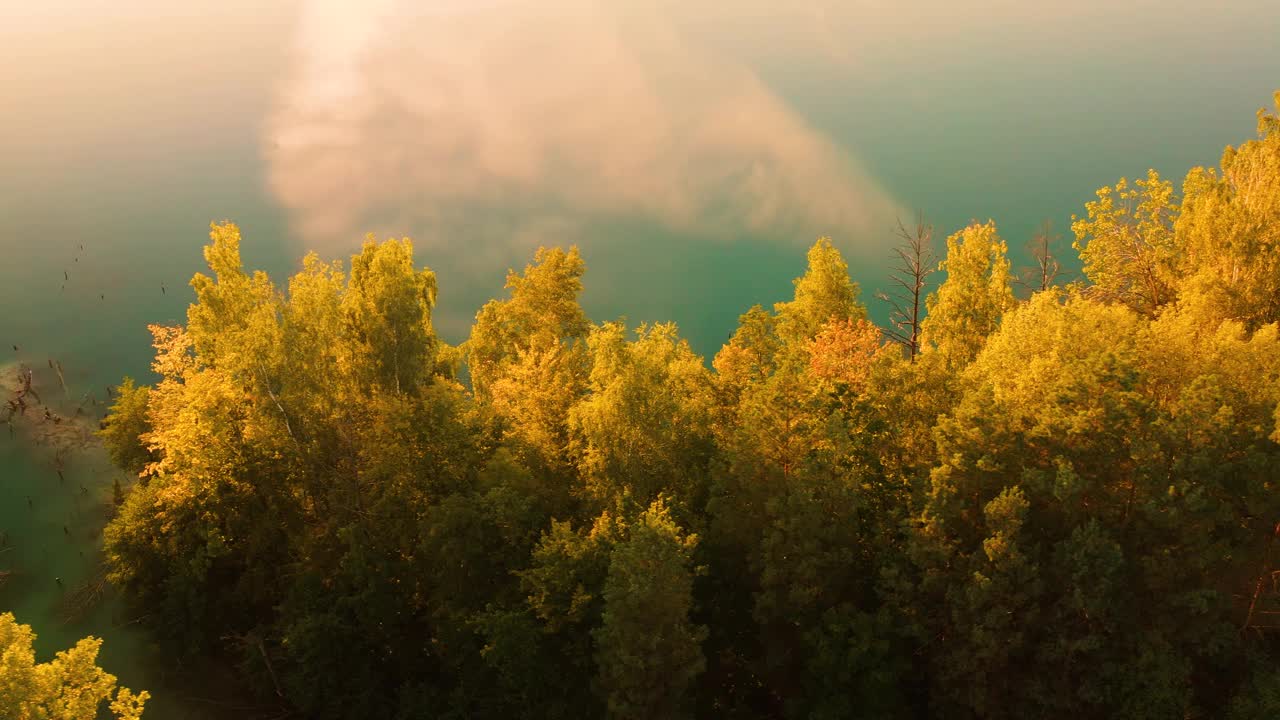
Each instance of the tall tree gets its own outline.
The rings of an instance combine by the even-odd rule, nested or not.
[[[492,384],[502,376],[504,367],[516,360],[520,353],[537,349],[545,351],[557,345],[571,345],[586,338],[589,323],[578,302],[585,265],[576,247],[571,247],[568,252],[560,248],[539,248],[532,263],[520,274],[512,270],[508,272],[505,288],[511,291],[507,300],[491,300],[479,311],[466,350],[471,381],[477,396],[488,397]]]
[[[252,376],[258,366],[258,355],[271,338],[249,329],[256,326],[259,330],[263,320],[270,321],[277,309],[279,296],[266,274],[259,271],[251,275],[245,272],[240,255],[241,233],[234,223],[211,224],[210,243],[203,251],[213,278],[199,272],[190,280],[198,301],[189,307],[187,329],[194,349],[204,366]]]
[[[408,238],[380,243],[370,234],[359,254],[352,257],[349,283],[342,302],[351,342],[347,344],[355,351],[350,365],[355,371],[370,374],[372,383],[387,392],[410,392],[436,371],[437,343],[431,321],[431,312],[436,300],[437,288],[435,275],[428,268],[418,272],[413,265],[413,245]]]
[[[961,368],[975,357],[987,338],[996,328],[1003,313],[1013,305],[1006,245],[997,233],[995,222],[989,221],[985,224],[973,224],[947,238],[947,258],[938,266],[947,272],[947,279],[928,299],[928,314],[921,326],[922,340],[928,351],[937,351],[950,368]]]
[[[833,318],[858,320],[866,317],[865,308],[858,302],[859,286],[849,276],[848,265],[829,239],[824,237],[817,240],[807,253],[807,268],[804,275],[794,280],[794,300],[775,305],[778,334],[783,341],[797,345],[813,337],[824,323]]]
[[[1247,592],[1278,508],[1266,477],[1280,450],[1264,441],[1274,390],[1269,369],[1275,362],[1258,355],[1273,337],[1197,336],[1188,323],[1170,314],[1153,325],[1126,307],[1074,296],[1064,303],[1047,292],[1012,312],[963,376],[964,398],[936,428],[940,465],[932,472],[932,489],[912,548],[922,582],[902,604],[920,619],[927,637],[944,639],[930,653],[938,712],[959,716],[1004,717],[1086,715],[1117,711],[1133,717],[1167,717],[1223,702],[1210,681],[1196,686],[1190,680],[1242,661],[1237,612],[1230,598]],[[1200,357],[1213,364],[1219,342],[1236,358],[1254,357],[1267,380],[1203,371]],[[1035,677],[1017,674],[1017,667],[1038,667]]]
[[[578,302],[585,265],[576,247],[569,250],[540,248],[523,274],[508,272],[506,287],[511,291],[510,299],[489,301],[479,312],[465,349],[474,394],[480,401],[487,402],[504,425],[505,436],[522,462],[561,483],[567,483],[574,466],[568,450],[568,419],[570,408],[580,399],[586,388],[590,362],[585,343],[590,325]]]

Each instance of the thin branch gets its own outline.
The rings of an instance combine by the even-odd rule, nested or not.
[[[262,384],[271,399],[280,412],[286,426],[286,429],[296,448],[301,452],[301,446],[292,429],[288,415],[277,396],[271,388],[267,375],[266,369],[261,360],[259,360],[258,366],[261,376]]]
[[[1054,286],[1061,272],[1061,266],[1054,251],[1062,235],[1052,233],[1052,223],[1046,219],[1033,235],[1028,246],[1034,261],[1034,267],[1024,269],[1014,279],[1014,283],[1033,294],[1045,291]]]
[[[877,292],[876,297],[890,305],[891,312],[890,317],[891,328],[885,335],[907,348],[909,355],[912,359],[919,353],[920,329],[924,308],[924,290],[927,285],[927,278],[935,269],[932,247],[933,227],[929,225],[922,213],[917,213],[914,225],[910,230],[899,217],[894,235],[902,241],[893,251],[899,262],[891,266],[890,284],[898,288],[889,293]]]

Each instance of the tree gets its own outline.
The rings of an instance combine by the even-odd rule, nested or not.
[[[156,608],[157,625],[182,653],[224,648],[224,638],[258,638],[243,644],[251,666],[276,679],[268,655],[282,662],[281,683],[304,704],[314,688],[298,678],[323,678],[329,688],[340,686],[319,662],[303,670],[290,661],[312,657],[336,636],[329,621],[338,619],[371,643],[420,630],[419,618],[410,612],[400,625],[369,618],[421,590],[418,583],[386,580],[388,568],[401,576],[422,534],[423,508],[457,490],[479,462],[473,454],[483,435],[462,408],[463,388],[451,380],[429,321],[436,286],[431,271],[414,269],[409,241],[369,242],[353,260],[351,276],[310,256],[283,296],[261,272],[250,277],[239,267],[238,234],[230,225],[216,228],[207,254],[218,280],[197,276],[197,303],[189,310],[188,328],[153,327],[159,383],[145,392],[129,391],[105,425],[123,442],[140,413],[148,424],[140,439],[149,454],[144,480],[129,493],[103,537],[113,580]],[[272,633],[295,640],[278,654],[266,649]],[[293,586],[278,579],[287,564]],[[325,711],[340,712],[345,703],[337,702]],[[364,614],[341,614],[356,605]]]
[[[253,375],[233,373],[231,355],[217,368],[206,366],[192,352],[193,338],[182,329],[152,326],[157,352],[153,368],[163,379],[149,391],[147,413],[153,429],[141,437],[155,459],[146,468],[144,481],[135,485],[115,519],[104,529],[104,546],[113,580],[161,609],[162,625],[181,646],[196,652],[212,640],[212,627],[257,612],[274,601],[275,585],[254,574],[240,575],[248,568],[264,570],[283,560],[286,526],[298,520],[298,508],[283,480],[291,468],[280,459],[291,457],[290,444],[273,407],[253,402],[243,383],[254,384]],[[222,586],[227,573],[235,573],[247,584],[235,589]],[[222,338],[206,338],[206,347],[216,347]]]
[[[1275,98],[1276,114],[1258,110],[1258,138],[1224,151],[1220,171],[1193,168],[1184,181],[1182,206],[1175,225],[1176,246],[1184,250],[1181,293],[1185,301],[1201,308],[1201,313],[1211,320],[1229,319],[1243,322],[1249,329],[1280,320],[1280,92]]]
[[[585,344],[590,325],[578,302],[585,265],[576,248],[568,250],[540,248],[523,274],[509,271],[506,286],[511,292],[510,299],[489,301],[478,314],[465,350],[474,396],[491,408],[503,425],[502,434],[522,462],[545,477],[547,482],[567,485],[574,465],[569,453],[568,413],[585,391],[590,364]]]
[[[140,438],[150,433],[151,427],[147,415],[149,389],[145,386],[137,386],[131,378],[126,377],[116,389],[116,402],[111,406],[98,434],[101,438],[113,463],[135,477],[139,476],[154,459]]]
[[[1118,709],[1128,717],[1167,717],[1223,702],[1211,682],[1191,683],[1242,660],[1233,596],[1247,594],[1278,512],[1271,473],[1280,449],[1265,440],[1275,391],[1270,332],[1245,340],[1237,330],[1211,337],[1194,333],[1192,323],[1167,313],[1153,324],[1123,305],[1042,293],[1010,313],[963,377],[963,399],[935,430],[940,461],[911,547],[921,582],[901,603],[923,625],[925,637],[946,639],[930,651],[936,703],[950,715],[994,717],[1089,715]],[[1223,358],[1228,354],[1261,372],[1250,373]],[[1034,677],[1019,676],[1016,667],[1037,667]]]
[[[825,237],[817,240],[807,253],[808,265],[804,275],[794,280],[795,291],[793,300],[775,305],[778,336],[786,343],[798,345],[813,337],[824,323],[833,318],[858,320],[866,317],[866,310],[858,301],[859,287],[849,276],[848,267],[838,250]]]
[[[1092,284],[1055,285],[1060,268],[1046,227],[1036,236],[1026,302],[1014,303],[1005,244],[993,223],[972,224],[947,238],[946,278],[924,302],[930,227],[900,228],[894,329],[888,337],[868,321],[846,263],[828,239],[815,242],[791,300],[749,309],[709,370],[671,324],[589,323],[578,302],[584,268],[576,250],[540,250],[523,272],[507,274],[508,295],[484,305],[463,348],[448,348],[434,334],[435,275],[415,265],[408,240],[365,243],[349,267],[310,255],[285,287],[242,267],[236,226],[215,224],[185,326],[153,326],[155,384],[124,383],[101,432],[113,461],[141,479],[117,491],[118,511],[102,534],[112,581],[149,610],[148,621],[174,655],[207,653],[239,668],[254,688],[283,696],[288,711],[314,718],[680,717],[779,718],[1265,717],[1277,707],[1277,523],[1280,519],[1280,215],[1280,116],[1262,112],[1259,139],[1226,151],[1220,170],[1191,172],[1178,209],[1169,185],[1155,176],[1105,189],[1073,226]],[[88,642],[42,666],[34,663],[28,629],[0,623],[0,717],[49,717],[48,707],[20,704],[69,678],[77,708],[58,707],[51,717],[87,717],[114,693],[117,715],[135,717],[142,700],[110,688]]]
[[[757,304],[739,317],[739,324],[730,340],[716,355],[713,360],[722,408],[735,407],[740,400],[742,392],[751,385],[766,380],[776,369],[778,353],[781,349],[781,341],[776,334],[776,318]]]
[[[940,465],[932,471],[931,489],[912,542],[911,554],[921,574],[919,586],[899,603],[923,625],[924,637],[946,637],[930,654],[935,712],[964,717],[1017,717],[1048,712],[1038,686],[1027,685],[1014,669],[1034,660],[1040,647],[1055,647],[1054,638],[1061,635],[1069,648],[1092,646],[1075,640],[1066,627],[1045,628],[1056,588],[1045,554],[1073,528],[1045,507],[1072,513],[1085,502],[1095,516],[1101,502],[1123,503],[1126,486],[1118,479],[1130,466],[1126,434],[1142,422],[1145,404],[1130,388],[1137,320],[1123,308],[1096,314],[1099,306],[1079,300],[1062,307],[1051,294],[1042,293],[1011,313],[963,377],[964,395],[959,405],[936,427]],[[1071,667],[1087,668],[1082,658],[1070,658]],[[1109,458],[1110,468],[1098,473],[1103,458]]]
[[[557,345],[571,346],[585,338],[590,325],[578,302],[585,265],[576,247],[569,250],[542,247],[536,252],[533,264],[526,266],[523,274],[508,271],[505,288],[511,291],[509,300],[490,300],[478,313],[466,350],[472,385],[478,397],[489,397],[491,385],[502,376],[504,367],[516,359],[521,352],[537,348],[546,351]]]
[[[354,372],[371,375],[371,381],[386,392],[410,392],[438,371],[436,339],[431,322],[431,312],[435,303],[437,290],[435,275],[428,269],[416,271],[413,265],[413,245],[408,238],[378,243],[371,234],[366,240],[361,253],[352,257],[349,283],[342,302],[354,355],[350,362]]]
[[[1029,268],[1020,273],[1017,283],[1032,293],[1046,291],[1055,286],[1055,282],[1061,271],[1061,266],[1054,252],[1054,248],[1061,236],[1053,233],[1051,221],[1045,220],[1033,235],[1028,247],[1035,264],[1034,268]]]
[[[758,624],[762,654],[760,672],[782,699],[784,715],[795,718],[888,717],[900,711],[902,700],[897,691],[906,658],[889,609],[878,592],[878,572],[895,560],[889,556],[900,547],[886,537],[886,529],[893,535],[902,510],[886,506],[871,478],[855,470],[845,473],[808,473],[796,479],[768,504],[768,522],[753,565],[759,579],[751,613]]]
[[[627,539],[614,547],[610,556],[608,573],[603,592],[604,606],[601,625],[593,634],[599,671],[598,680],[610,717],[622,719],[674,718],[686,715],[688,706],[687,690],[706,666],[700,647],[708,631],[689,620],[693,605],[693,576],[692,555],[699,539],[676,525],[662,499],[657,500],[630,526]]]
[[[850,709],[839,697],[859,704],[881,695],[868,709],[890,694],[861,663],[890,665],[877,640],[857,636],[870,628],[884,628],[866,608],[874,604],[872,592],[850,598],[844,591],[867,581],[867,564],[860,562],[883,540],[881,533],[901,518],[894,489],[880,483],[871,449],[881,429],[868,397],[872,365],[896,353],[884,352],[881,331],[869,322],[845,279],[844,263],[831,261],[833,251],[820,241],[810,253],[810,269],[797,282],[796,300],[778,304],[775,317],[758,307],[742,316],[739,329],[715,359],[723,406],[715,427],[723,464],[711,488],[707,545],[713,579],[710,617],[715,617],[708,654],[714,673],[740,678],[733,703],[777,703],[768,713],[838,715]],[[843,298],[818,310],[796,314],[814,296]],[[773,693],[768,700],[752,697],[756,682]],[[882,682],[892,686],[897,670],[888,670]]]
[[[1106,301],[1123,303],[1141,314],[1151,315],[1173,299],[1181,244],[1173,231],[1177,213],[1171,183],[1161,179],[1155,170],[1149,170],[1146,179],[1136,180],[1131,188],[1126,178],[1121,178],[1114,187],[1103,187],[1097,191],[1097,200],[1086,203],[1086,217],[1072,216],[1072,229],[1076,237],[1073,246],[1081,255],[1084,274],[1092,283],[1093,292]]]
[[[891,305],[890,321],[893,327],[888,334],[889,338],[907,348],[909,359],[913,360],[920,349],[921,322],[924,317],[927,281],[929,275],[936,270],[932,251],[933,229],[920,212],[912,229],[908,230],[899,218],[897,236],[902,243],[893,249],[898,262],[892,269],[890,280],[898,288],[891,293],[879,292],[877,297]]]
[[[568,521],[555,521],[543,532],[526,569],[517,572],[525,596],[523,612],[510,612],[487,628],[496,638],[489,641],[496,661],[505,665],[506,674],[519,679],[513,681],[524,696],[544,698],[541,711],[547,717],[601,716],[606,704],[581,680],[599,675],[592,634],[601,624],[606,602],[604,593],[614,548],[625,539],[628,526],[619,508],[607,510],[576,531]],[[542,664],[547,662],[560,669],[558,673]]]
[[[858,287],[848,276],[847,266],[830,241],[822,237],[808,252],[809,265],[804,275],[795,280],[795,298],[776,304],[774,317],[757,306],[741,317],[739,330],[714,360],[721,389],[721,444],[744,470],[754,463],[753,475],[780,470],[783,477],[788,476],[812,447],[825,422],[818,409],[823,401],[807,376],[815,349],[825,354],[817,362],[821,372],[838,370],[835,345],[865,347],[878,336],[866,322],[866,310],[857,300]],[[852,359],[845,370],[862,361]]]
[[[1247,720],[1251,718],[1270,717],[1280,712],[1280,672],[1269,666],[1266,658],[1256,658],[1250,675],[1243,684],[1228,707],[1226,717],[1230,720]]]
[[[579,466],[589,494],[606,506],[627,495],[643,505],[665,492],[676,497],[681,504],[700,508],[705,496],[707,475],[712,454],[711,420],[713,411],[712,381],[702,361],[677,334],[674,323],[638,327],[635,341],[627,343],[622,323],[607,323],[593,331],[588,341],[592,359],[588,395],[572,408],[570,419],[579,447]]]
[[[809,350],[810,361],[808,371],[813,378],[822,383],[828,383],[830,388],[843,387],[857,391],[864,389],[869,379],[872,363],[883,350],[882,331],[866,319],[855,321],[847,319],[830,321],[822,328],[810,343]]]
[[[127,688],[117,688],[117,679],[97,666],[96,661],[102,640],[91,637],[80,640],[72,649],[58,652],[54,659],[45,663],[36,663],[32,646],[36,636],[28,625],[18,624],[12,613],[2,613],[0,617],[0,716],[17,720],[81,720],[97,717],[103,703],[108,702],[111,715],[118,720],[139,720],[150,694],[146,690],[135,694]]]
[[[964,366],[976,356],[986,339],[997,327],[1001,316],[1014,302],[1009,282],[1009,266],[1006,243],[998,236],[994,221],[983,224],[973,224],[947,238],[947,258],[938,266],[947,272],[947,278],[927,300],[928,314],[921,326],[921,338],[928,352],[938,352],[950,368],[957,369]]]
[[[273,316],[279,297],[265,273],[258,272],[251,276],[245,273],[240,254],[241,235],[238,227],[229,221],[211,225],[210,242],[204,249],[205,258],[214,278],[198,273],[190,280],[198,301],[189,307],[187,328],[193,348],[205,366],[211,368],[225,365],[228,372],[252,375],[257,363],[257,354],[270,339],[249,329],[259,320]]]

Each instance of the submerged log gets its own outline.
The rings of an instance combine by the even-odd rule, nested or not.
[[[65,595],[59,603],[59,615],[65,624],[73,623],[81,619],[95,609],[104,598],[108,584],[105,568],[100,568],[91,580],[84,583]]]

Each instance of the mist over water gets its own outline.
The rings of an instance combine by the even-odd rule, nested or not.
[[[1175,3],[872,2],[477,0],[267,3],[56,0],[6,9],[0,28],[0,286],[0,365],[61,359],[76,397],[131,376],[149,379],[149,324],[182,322],[210,221],[232,219],[243,227],[245,262],[283,281],[307,248],[338,258],[356,251],[365,232],[410,237],[441,280],[437,326],[450,342],[462,341],[479,305],[499,293],[507,267],[523,267],[539,244],[578,243],[588,263],[584,304],[593,319],[676,320],[697,351],[711,356],[749,305],[785,299],[814,237],[829,234],[846,255],[876,319],[885,319],[870,291],[884,286],[893,216],[921,208],[945,236],[972,218],[996,220],[1018,264],[1022,245],[1043,219],[1052,219],[1069,256],[1069,219],[1099,186],[1155,168],[1177,183],[1190,166],[1216,163],[1222,148],[1253,136],[1252,114],[1280,84],[1280,13],[1269,0]],[[21,572],[0,593],[0,607],[34,626],[46,655],[89,633],[106,638],[102,663],[126,684],[146,686],[158,696],[148,717],[183,716],[145,659],[148,640],[115,602],[68,626],[57,616],[60,588],[88,577],[113,474],[99,453],[78,455],[61,487],[47,451],[0,433],[0,526],[16,549],[0,555],[0,569]]]

